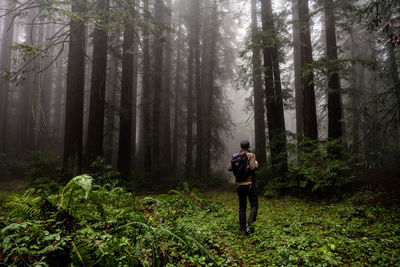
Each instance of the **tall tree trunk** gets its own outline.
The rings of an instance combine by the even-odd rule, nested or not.
[[[265,123],[264,100],[264,95],[262,81],[262,66],[259,47],[257,44],[258,41],[257,34],[259,31],[257,19],[257,0],[251,0],[251,18],[252,38],[253,46],[252,51],[253,83],[254,91],[253,89],[254,101],[254,113],[255,135],[255,153],[257,160],[261,168],[266,162],[266,146]]]
[[[196,45],[196,38],[194,26],[194,23],[191,18],[188,19],[189,43],[189,54],[187,59],[188,71],[187,86],[188,90],[187,95],[187,114],[186,123],[187,121],[186,128],[187,131],[186,136],[186,151],[185,172],[186,176],[190,175],[192,170],[193,164],[192,156],[193,148],[193,88],[193,79],[194,53],[194,49]],[[191,5],[195,4],[198,1],[192,0]],[[192,13],[190,13],[189,17],[191,17]]]
[[[122,66],[121,89],[120,114],[119,140],[118,161],[118,170],[125,179],[130,175],[131,168],[132,130],[132,102],[133,74],[134,68],[133,55],[132,51],[134,47],[134,34],[133,13],[131,13],[124,23],[124,32],[123,51]]]
[[[49,150],[49,142],[52,136],[50,123],[51,121],[51,101],[53,93],[53,80],[55,68],[55,65],[49,66],[53,58],[46,56],[43,63],[43,68],[48,68],[42,72],[42,76],[39,93],[40,99],[39,111],[40,118],[40,122],[39,129],[41,134],[39,139],[40,143],[40,148],[43,150]],[[54,33],[54,26],[49,20],[47,23],[45,37],[46,40],[52,37]],[[54,48],[50,48],[49,53],[51,56],[54,52]]]
[[[90,60],[86,60],[85,62],[84,75],[84,95],[83,118],[83,143],[85,144],[87,143],[88,135],[87,136],[88,130],[89,113],[90,99],[90,93],[91,79],[92,65],[92,61]],[[85,37],[86,35],[85,43],[85,47],[86,55],[93,55],[93,44],[92,39],[88,37],[93,35],[93,31],[94,32],[92,28],[86,27],[85,30]]]
[[[360,62],[352,62],[352,77],[351,86],[353,91],[351,95],[350,103],[353,108],[352,113],[352,129],[351,133],[352,147],[352,152],[356,153],[360,153],[360,124],[361,118],[359,110],[361,103],[361,95],[360,86],[363,82],[364,78],[364,71],[363,67]],[[358,41],[359,37],[358,30],[352,27],[351,32],[351,56],[354,61],[359,57],[358,52]]]
[[[65,178],[69,178],[77,173],[75,168],[77,167],[79,173],[82,168],[82,150],[83,128],[83,109],[84,87],[85,59],[84,61],[85,51],[85,25],[83,19],[76,17],[70,21],[70,33],[69,50],[67,76],[66,114],[65,125],[64,144],[63,167]],[[85,12],[85,4],[78,0],[72,0],[72,12],[75,12],[78,16]]]
[[[204,36],[208,36],[208,30],[204,30],[203,37],[203,60],[201,63],[200,46],[200,30],[202,22],[201,13],[201,7],[202,9],[201,1],[197,1],[193,0],[191,9],[192,11],[190,19],[194,21],[192,23],[193,33],[193,41],[195,72],[195,85],[194,83],[196,98],[196,160],[195,169],[197,173],[201,175],[202,171],[204,151],[203,138],[203,117],[204,107],[202,106],[205,102],[201,99],[203,95],[202,90],[205,84],[205,72],[202,72],[202,68],[204,71],[206,67],[201,65],[206,62],[204,61],[205,55],[208,51],[208,44],[209,40]],[[204,24],[207,24],[204,19]],[[205,11],[203,15],[205,17]]]
[[[33,63],[34,65],[32,72],[33,77],[32,96],[31,103],[32,109],[29,115],[28,139],[29,141],[29,149],[34,150],[39,149],[39,141],[43,136],[44,134],[41,127],[41,121],[44,117],[44,113],[42,113],[42,100],[41,95],[43,92],[43,63],[45,57],[41,56],[37,58],[36,57]],[[45,36],[45,28],[44,19],[39,19],[38,23],[42,24],[37,26],[36,38],[33,45],[40,46],[43,44]]]
[[[303,97],[301,85],[301,75],[302,77],[301,68],[301,54],[300,31],[299,19],[298,0],[292,0],[293,32],[293,43],[294,65],[295,94],[296,114],[296,125],[297,143],[301,142],[301,137],[303,134],[303,119],[302,115],[303,105]]]
[[[167,30],[166,37],[167,41],[164,46],[165,50],[165,67],[163,72],[165,77],[164,81],[164,85],[162,88],[162,95],[161,110],[162,108],[161,117],[161,147],[163,159],[162,162],[165,166],[167,170],[171,170],[171,119],[170,115],[171,95],[171,72],[172,58],[171,35],[171,31]],[[167,27],[170,27],[172,22],[172,14],[169,12],[172,12],[172,0],[167,0],[167,7],[169,11],[165,18],[165,23]]]
[[[143,74],[142,83],[143,81],[142,90],[142,99],[141,103],[142,109],[142,127],[143,131],[144,159],[144,170],[149,173],[152,168],[152,155],[151,120],[150,114],[151,110],[151,99],[152,91],[150,85],[150,50],[149,29],[145,28],[143,34]],[[144,4],[144,19],[148,24],[150,18],[149,5],[149,1],[143,0]]]
[[[393,83],[393,87],[395,91],[398,106],[400,107],[400,83],[398,66],[394,46],[391,41],[386,43],[386,48],[388,52],[388,57],[391,73],[391,78]],[[390,30],[389,35],[393,34],[390,32],[393,30]]]
[[[11,13],[4,18],[2,37],[2,41],[0,55],[0,73],[10,68],[11,62],[11,51],[10,47],[13,41],[14,25]],[[0,153],[6,153],[7,135],[7,116],[8,100],[8,96],[10,88],[8,81],[0,77]],[[16,4],[9,2],[6,10],[12,10]]]
[[[287,171],[287,162],[286,139],[284,117],[283,105],[278,54],[278,47],[269,43],[275,43],[274,40],[264,40],[266,43],[263,50],[264,56],[265,81],[267,117],[271,156],[271,162],[274,169],[280,173]],[[275,33],[271,1],[269,0],[262,0],[262,17],[263,31],[273,38],[275,38],[276,33]]]
[[[18,152],[23,152],[27,150],[33,150],[34,146],[33,121],[34,115],[36,115],[36,104],[34,95],[35,93],[35,77],[34,73],[35,69],[35,59],[31,56],[27,56],[24,64],[26,64],[23,69],[24,83],[20,88],[18,97],[19,101],[18,108],[19,112],[18,125]],[[34,37],[37,36],[36,32],[33,26],[37,15],[37,9],[32,9],[28,11],[27,21],[24,29],[26,36],[26,43],[33,46],[36,43]]]
[[[209,30],[210,36],[209,41],[209,47],[208,58],[204,59],[207,65],[206,72],[207,70],[207,77],[204,89],[202,99],[204,108],[202,113],[203,119],[203,131],[202,135],[203,141],[203,148],[202,157],[203,155],[201,174],[202,177],[207,177],[210,175],[211,167],[211,153],[212,133],[214,122],[214,98],[216,97],[215,86],[215,80],[216,74],[215,72],[217,64],[217,40],[219,28],[218,25],[218,9],[217,2],[218,1],[214,0],[212,6],[210,1],[210,4],[211,11],[209,15],[210,17]]]
[[[391,78],[393,82],[394,93],[396,97],[397,103],[398,108],[400,108],[400,83],[398,66],[394,46],[395,45],[391,42],[387,42],[386,45],[389,57],[388,58],[391,71]],[[396,118],[392,123],[393,125],[392,129],[393,143],[395,149],[399,149],[399,131],[400,117],[398,114]],[[393,36],[391,28],[390,31],[386,34]]]
[[[337,50],[336,34],[335,11],[334,5],[332,0],[324,0],[325,22],[326,41],[327,57],[329,61],[328,64],[328,138],[331,140],[339,140],[342,136],[342,127],[341,122],[342,118],[341,101],[341,92],[339,70],[335,62],[338,59]],[[334,147],[328,150],[333,155],[340,156],[340,149],[335,149]]]
[[[308,0],[298,0],[300,30],[301,55],[302,79],[301,79],[303,95],[303,129],[305,137],[311,140],[317,140],[318,138],[317,120],[316,111],[315,97],[314,86],[314,78],[312,66],[313,59],[312,56],[312,50],[310,29],[309,16],[309,11]]]
[[[139,66],[137,53],[138,49],[138,42],[134,43],[133,65],[133,75],[132,96],[132,138],[131,136],[132,142],[131,156],[132,160],[131,165],[133,170],[137,169],[136,158],[136,151],[137,147],[136,143],[137,129],[137,100],[138,78],[138,70]]]
[[[110,53],[110,68],[108,72],[110,83],[107,83],[106,93],[107,103],[107,108],[105,136],[104,144],[105,156],[108,161],[112,163],[114,162],[113,151],[114,153],[114,143],[116,128],[116,114],[115,110],[118,105],[117,100],[117,91],[119,91],[120,85],[119,74],[118,70],[120,54],[119,56],[119,49],[118,52]],[[118,31],[112,38],[115,40],[120,40],[120,34]]]
[[[154,61],[153,74],[153,104],[152,102],[153,110],[153,124],[152,135],[153,139],[152,145],[153,161],[154,165],[153,169],[155,178],[159,178],[160,172],[160,117],[161,91],[163,75],[163,45],[161,41],[162,36],[163,32],[164,0],[155,0],[154,5],[154,22],[156,26],[154,35],[153,48]]]
[[[96,11],[101,19],[96,26],[93,33],[93,55],[90,97],[88,128],[88,134],[86,150],[87,157],[86,161],[87,167],[99,156],[102,156],[104,129],[104,119],[105,97],[106,78],[107,66],[107,32],[105,28],[108,21],[108,7],[109,5],[108,0],[97,0],[97,9]]]
[[[181,57],[182,43],[182,15],[180,12],[179,16],[178,27],[177,52],[176,70],[175,77],[175,83],[174,106],[174,119],[173,132],[172,155],[172,168],[176,173],[178,165],[178,140],[180,139],[179,130],[181,112],[180,101],[182,91],[181,84],[182,61]]]
[[[62,106],[64,91],[65,90],[64,83],[65,79],[63,73],[64,75],[63,59],[61,55],[57,58],[56,63],[56,84],[54,97],[55,101],[54,106],[53,125],[52,130],[54,136],[56,140],[56,149],[57,153],[61,151],[57,150],[60,148],[60,144],[62,136]]]

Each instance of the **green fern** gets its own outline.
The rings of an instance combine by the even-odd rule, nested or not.
[[[34,190],[29,188],[23,195],[12,194],[5,196],[2,202],[2,207],[10,211],[10,216],[19,216],[25,218],[37,218],[41,214],[39,205],[41,198],[33,196]]]
[[[72,193],[72,190],[77,188],[76,187],[83,189],[85,193],[85,199],[87,198],[90,191],[92,187],[93,182],[93,178],[88,175],[84,174],[74,178],[70,181],[67,184],[63,189],[61,193],[61,200],[60,205],[63,206],[64,198],[64,196],[68,191]]]

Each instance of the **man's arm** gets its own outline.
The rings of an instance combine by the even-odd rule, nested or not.
[[[247,153],[247,156],[249,160],[250,170],[256,170],[258,167],[258,163],[256,159],[255,154],[251,153]]]

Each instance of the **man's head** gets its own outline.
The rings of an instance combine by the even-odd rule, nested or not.
[[[242,140],[244,141],[241,141],[240,145],[241,149],[248,150],[249,150],[250,144],[251,143],[247,140]]]

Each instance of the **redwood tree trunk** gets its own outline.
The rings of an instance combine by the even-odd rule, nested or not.
[[[271,46],[270,44],[274,40],[265,40],[266,43],[263,50],[264,56],[265,81],[267,117],[271,156],[271,161],[273,168],[280,173],[287,171],[287,160],[286,141],[284,117],[283,104],[278,56],[278,49],[275,45]],[[269,33],[268,35],[275,39],[275,33],[271,1],[269,0],[262,0],[262,17],[263,31]]]
[[[85,53],[85,25],[83,20],[79,18],[73,18],[70,23],[70,32],[69,51],[67,77],[66,113],[65,125],[64,144],[63,167],[65,178],[69,178],[78,173],[75,171],[77,167],[79,173],[82,168],[82,150],[83,128],[83,108],[84,86],[84,72],[85,63],[84,59]],[[75,12],[79,15],[85,12],[85,6],[80,0],[72,0],[72,12]]]
[[[151,135],[151,121],[150,117],[151,103],[151,93],[152,91],[150,85],[150,51],[149,30],[145,27],[143,35],[143,74],[142,83],[143,81],[142,90],[142,99],[141,103],[142,109],[142,127],[143,131],[144,167],[145,172],[151,172],[152,165],[151,150],[152,146],[151,145],[152,140]],[[144,0],[144,19],[147,23],[150,17],[149,8],[149,1]]]
[[[65,90],[64,83],[65,79],[64,72],[65,68],[63,66],[63,60],[61,56],[56,60],[56,84],[54,96],[55,101],[54,104],[53,127],[52,126],[53,135],[56,141],[56,148],[57,154],[62,152],[61,148],[62,129],[62,105],[64,93],[64,88]]]
[[[187,86],[188,90],[187,95],[187,118],[186,131],[187,129],[186,138],[186,159],[185,170],[186,176],[189,175],[192,170],[193,164],[192,156],[193,148],[193,88],[193,76],[194,54],[194,48],[196,44],[194,29],[194,24],[192,20],[188,19],[189,43],[188,67],[188,71]],[[192,4],[194,4],[196,0],[192,0]]]
[[[179,18],[178,27],[177,53],[177,57],[175,83],[174,107],[174,121],[173,132],[172,155],[172,168],[176,173],[178,165],[178,141],[180,138],[179,130],[181,113],[180,100],[182,91],[181,84],[182,60],[181,61],[182,38],[182,16],[180,13]]]
[[[172,62],[171,31],[167,31],[166,36],[167,42],[164,46],[165,50],[165,67],[163,72],[165,77],[164,81],[164,85],[162,88],[162,97],[163,101],[161,103],[162,112],[161,115],[161,147],[163,159],[162,162],[165,166],[168,172],[171,168],[171,116],[170,112],[171,98],[171,68]],[[170,13],[172,9],[172,0],[167,0],[167,8],[170,10],[166,16],[165,21],[166,26],[170,28],[172,21],[172,14]]]
[[[218,63],[217,58],[217,40],[219,28],[218,25],[217,2],[218,1],[214,0],[210,15],[210,27],[209,52],[207,62],[207,76],[208,76],[204,98],[202,98],[206,101],[204,106],[206,107],[203,113],[204,118],[203,133],[204,146],[202,171],[201,175],[204,177],[208,177],[210,175],[211,167],[211,155],[212,133],[214,125],[214,106],[216,94],[215,87],[216,67]]]
[[[7,15],[4,19],[1,48],[0,55],[0,73],[10,68],[11,60],[11,51],[10,47],[12,43],[13,39],[14,29],[14,23],[12,23],[12,15]],[[8,97],[10,87],[8,81],[0,77],[0,153],[5,153],[6,151],[7,137],[6,139],[7,123],[7,119]],[[10,2],[7,7],[8,11],[14,8],[15,4]]]
[[[207,116],[208,102],[207,95],[210,89],[209,84],[212,77],[210,77],[211,59],[210,53],[211,49],[211,37],[213,29],[212,28],[210,19],[211,15],[210,1],[205,1],[204,10],[202,13],[203,17],[204,30],[202,36],[201,68],[201,73],[200,86],[196,88],[196,128],[197,132],[196,137],[196,173],[204,178],[206,170],[205,168],[206,162],[207,146],[206,142],[207,128]],[[195,22],[196,32],[199,24],[196,20]],[[197,0],[195,5],[198,5]],[[194,10],[198,8],[197,7],[192,9]],[[198,41],[196,35],[196,42]]]
[[[253,38],[252,42],[254,43],[252,51],[253,83],[254,91],[253,89],[254,101],[254,113],[255,135],[255,154],[258,162],[261,168],[266,162],[266,146],[265,123],[264,100],[264,95],[262,81],[262,67],[261,63],[260,50],[255,42],[258,42],[256,36],[259,31],[258,27],[257,18],[257,0],[251,0],[251,14],[252,32]]]
[[[97,5],[97,11],[101,19],[96,26],[93,33],[93,57],[91,78],[90,101],[88,127],[88,134],[86,150],[87,158],[86,163],[88,167],[98,156],[102,156],[104,129],[104,117],[105,95],[107,64],[107,33],[105,26],[108,20],[108,0],[98,0]]]
[[[324,0],[325,21],[326,41],[327,57],[329,61],[328,64],[328,138],[331,140],[339,140],[342,136],[342,127],[341,123],[342,118],[341,101],[341,93],[339,71],[334,61],[337,61],[338,57],[337,53],[336,30],[335,17],[334,10],[335,12],[334,4],[332,0]],[[332,155],[340,156],[340,148],[339,150],[332,148],[330,151]]]
[[[114,157],[116,130],[119,127],[116,127],[116,114],[115,109],[119,106],[117,98],[117,93],[120,87],[120,82],[118,68],[120,60],[119,51],[111,54],[110,52],[110,58],[108,76],[110,82],[106,84],[106,92],[107,104],[108,108],[107,109],[104,146],[105,154],[106,159],[111,163],[115,163]],[[120,33],[118,32],[111,38],[114,40],[120,40]]]
[[[162,36],[163,32],[164,0],[155,0],[154,5],[154,16],[156,27],[157,27],[154,34],[153,47],[154,64],[153,71],[153,104],[152,102],[153,110],[153,125],[152,134],[153,140],[152,144],[153,162],[154,166],[153,169],[155,178],[159,178],[160,172],[160,118],[161,90],[163,74],[163,45],[161,41]]]
[[[137,87],[138,81],[138,55],[137,57],[138,44],[136,41],[134,45],[133,64],[133,75],[132,96],[132,128],[132,134],[131,138],[132,140],[131,159],[132,157],[131,165],[133,170],[135,170],[137,166],[136,161],[136,150],[137,146],[136,146],[137,124],[137,93],[138,85]]]
[[[201,11],[201,2],[194,0],[191,7],[192,13],[190,19],[192,20],[193,34],[194,59],[195,69],[195,85],[194,83],[196,98],[196,156],[195,169],[198,174],[201,174],[202,170],[204,153],[204,139],[203,135],[204,106],[205,102],[206,101],[202,100],[204,94],[203,87],[205,91],[205,85],[206,75],[205,71],[207,64],[205,63],[206,53],[208,53],[208,44],[209,40],[204,36],[208,36],[209,32],[209,29],[205,30],[203,34],[203,47],[202,56],[200,54],[200,30],[202,22],[200,13]],[[205,15],[206,11],[202,13]],[[202,61],[201,62],[200,57],[202,57]],[[206,22],[203,24],[207,24]]]
[[[312,56],[312,50],[310,29],[309,16],[309,11],[308,0],[298,0],[300,30],[301,56],[302,77],[301,81],[303,94],[303,129],[305,137],[311,140],[317,140],[318,138],[317,120],[316,111],[315,97],[314,86],[314,78],[312,66],[313,59]]]
[[[50,124],[51,120],[51,102],[53,93],[53,89],[55,65],[48,66],[53,61],[51,57],[47,56],[44,60],[43,67],[48,69],[44,70],[40,88],[40,97],[41,105],[39,106],[40,112],[40,130],[41,134],[39,139],[40,143],[40,149],[50,151],[49,143],[50,139],[52,136]],[[54,33],[54,25],[49,21],[47,21],[46,31],[45,38],[48,39],[52,37]],[[49,50],[50,55],[54,54],[54,47]]]
[[[122,176],[126,179],[129,175],[131,170],[131,152],[132,146],[131,142],[132,140],[131,136],[132,132],[132,95],[134,63],[132,50],[134,46],[134,26],[132,17],[128,17],[125,22],[124,27],[123,55],[122,60],[121,94],[120,107],[120,116],[119,139],[118,162],[118,169]]]
[[[294,70],[295,78],[294,76],[295,84],[295,94],[296,116],[296,125],[297,143],[301,142],[301,137],[303,134],[303,119],[302,115],[303,105],[303,95],[301,85],[301,55],[300,32],[299,17],[298,4],[298,0],[292,0],[293,28],[293,38]]]

